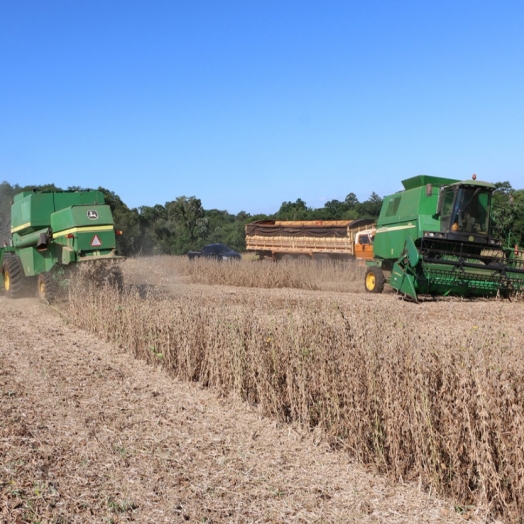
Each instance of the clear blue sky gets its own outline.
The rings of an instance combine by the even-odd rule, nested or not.
[[[524,188],[524,1],[467,0],[400,1],[178,0],[0,0],[0,179],[19,185],[53,183],[59,186],[105,187],[117,193],[130,207],[161,204],[181,196],[198,196],[206,209],[274,213],[283,202],[300,198],[314,209],[353,191],[362,202],[374,191],[382,196],[401,188],[400,180],[420,173],[463,179],[474,173],[487,182],[508,181],[517,189]]]

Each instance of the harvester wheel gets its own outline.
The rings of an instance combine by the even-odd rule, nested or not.
[[[384,289],[385,279],[383,271],[377,266],[371,266],[366,270],[365,279],[365,288],[367,292],[374,293],[382,293],[383,289]]]
[[[51,302],[54,300],[56,292],[55,283],[52,276],[49,272],[43,272],[38,275],[37,283],[38,289],[38,295],[40,299],[44,301]]]
[[[24,278],[25,276],[20,258],[16,255],[10,255],[5,257],[2,269],[5,293],[8,298],[17,298],[22,295],[24,288]]]

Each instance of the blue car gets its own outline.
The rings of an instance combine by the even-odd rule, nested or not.
[[[226,245],[218,243],[210,244],[203,247],[202,251],[189,251],[187,254],[190,260],[191,259],[203,257],[208,258],[213,258],[219,260],[241,260],[241,254],[233,250]]]

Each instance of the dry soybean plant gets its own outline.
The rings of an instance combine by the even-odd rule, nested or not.
[[[259,407],[264,414],[289,422],[320,428],[333,445],[350,453],[361,462],[375,464],[378,469],[398,479],[417,479],[424,485],[466,504],[489,507],[493,513],[513,520],[524,513],[524,361],[518,339],[509,335],[504,326],[493,322],[488,312],[475,325],[458,333],[419,321],[410,314],[415,305],[405,303],[394,309],[382,300],[364,306],[356,300],[344,306],[329,298],[300,298],[277,306],[269,300],[246,295],[241,303],[211,303],[202,295],[178,297],[143,297],[132,286],[122,295],[110,291],[86,292],[72,288],[66,314],[73,323],[103,336],[126,349],[133,357],[163,366],[172,376],[211,387],[224,394],[234,394]]]
[[[147,260],[147,265],[150,269],[146,280],[154,279],[157,284],[162,284],[167,275],[185,277],[192,283],[210,285],[226,285],[230,286],[273,289],[278,288],[287,288],[330,291],[363,291],[365,266],[354,261],[335,261],[331,260],[274,262],[267,260],[220,261],[209,259],[198,259],[190,260],[183,256],[158,256],[145,259],[126,262],[132,274],[140,273],[143,278],[144,261]]]

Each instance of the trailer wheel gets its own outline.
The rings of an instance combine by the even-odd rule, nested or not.
[[[379,267],[375,266],[371,266],[366,270],[365,279],[365,288],[367,292],[372,293],[382,293],[383,289],[384,289],[385,279],[383,272]]]
[[[37,283],[38,293],[39,298],[44,301],[51,302],[54,300],[56,292],[56,286],[52,276],[49,272],[43,272],[38,275]]]
[[[5,293],[8,298],[17,298],[22,295],[24,287],[24,280],[25,276],[20,258],[16,255],[10,255],[5,257],[2,269]]]
[[[279,259],[283,262],[290,262],[294,260],[294,259],[293,255],[287,254],[285,254]]]

